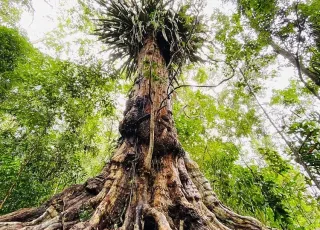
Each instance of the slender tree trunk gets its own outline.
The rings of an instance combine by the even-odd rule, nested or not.
[[[39,208],[22,209],[10,214],[0,217],[0,229],[111,229],[134,230],[187,230],[195,229],[199,230],[228,229],[268,229],[255,219],[238,215],[226,207],[217,199],[208,182],[201,173],[196,163],[192,161],[184,151],[179,143],[171,111],[171,101],[167,94],[169,85],[168,74],[165,62],[154,39],[149,37],[139,55],[138,68],[138,74],[124,112],[124,118],[119,128],[122,137],[122,141],[110,161],[104,168],[101,174],[89,180],[83,185],[75,185],[58,194]]]
[[[260,102],[258,98],[252,89],[252,88],[248,82],[247,79],[242,71],[240,70],[241,73],[244,78],[246,85],[247,85],[250,92],[253,96],[261,110],[262,110],[266,117],[286,144],[291,151],[294,157],[294,159],[296,162],[296,163],[300,164],[308,175],[310,179],[314,182],[315,186],[320,190],[320,183],[316,176],[314,175],[308,166],[303,160],[301,156],[300,151],[295,148],[286,137],[279,129]],[[301,148],[303,144],[304,143],[301,143]]]
[[[281,55],[285,58],[302,73],[308,77],[312,82],[318,86],[320,86],[320,77],[318,76],[300,63],[296,60],[300,58],[298,57],[296,57],[296,55],[282,48],[274,42],[275,41],[270,40],[270,44],[276,53]],[[317,95],[316,96],[319,100],[319,95]],[[308,83],[302,82],[306,85]],[[313,92],[312,92],[313,94],[315,93]]]

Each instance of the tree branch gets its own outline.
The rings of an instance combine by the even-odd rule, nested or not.
[[[275,41],[270,40],[270,45],[274,50],[277,54],[279,54],[285,58],[293,65],[302,73],[312,80],[317,86],[320,86],[320,79],[317,75],[312,72],[307,68],[300,63],[299,67],[298,65],[294,54],[284,49],[274,42]]]
[[[250,93],[252,94],[256,101],[259,106],[269,121],[276,130],[277,132],[285,142],[293,154],[297,163],[301,165],[307,173],[310,178],[315,184],[318,189],[320,189],[320,183],[317,179],[312,173],[311,171],[302,159],[300,155],[287,139],[284,135],[279,129],[275,123],[274,123],[272,118],[270,117],[268,113],[264,108],[259,101],[257,97],[253,91],[245,76],[245,75],[241,69],[240,68],[240,72],[243,77],[245,82],[248,87]]]

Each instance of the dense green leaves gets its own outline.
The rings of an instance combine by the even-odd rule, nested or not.
[[[1,39],[0,48],[0,72],[2,73],[8,71],[12,71],[16,66],[18,62],[23,60],[21,59],[25,58],[25,56],[27,51],[28,45],[21,37],[17,32],[11,29],[1,26],[0,27],[0,41]]]
[[[307,184],[303,175],[292,167],[289,161],[284,160],[273,147],[272,139],[262,131],[261,121],[254,110],[246,110],[245,105],[251,107],[254,102],[250,99],[250,95],[238,89],[227,93],[216,100],[198,91],[186,90],[183,94],[179,94],[180,103],[176,104],[175,111],[177,115],[175,119],[179,135],[184,147],[199,164],[218,196],[222,199],[224,203],[241,214],[255,216],[270,226],[282,229],[315,229],[320,226],[319,218],[320,212],[317,207],[317,202],[306,191]]]
[[[291,124],[288,133],[295,136],[293,139],[296,141],[297,148],[300,155],[302,161],[304,161],[315,175],[320,175],[320,134],[319,115],[315,114],[316,115],[312,117],[308,120],[305,120]]]
[[[309,1],[305,3],[297,1],[290,1],[292,2],[278,0],[274,1],[248,0],[239,0],[238,3],[239,13],[247,18],[250,25],[258,35],[262,35],[265,41],[265,45],[271,45],[276,53],[280,54],[283,56],[296,67],[299,72],[299,78],[312,93],[318,96],[318,88],[313,89],[303,79],[302,73],[311,80],[314,84],[318,86],[320,85],[319,66],[319,15],[320,5],[318,0]]]
[[[108,139],[109,143],[101,143],[101,135],[108,131],[101,122],[107,117],[113,114],[114,108],[109,94],[114,88],[114,84],[103,74],[99,64],[89,67],[81,66],[68,62],[56,60],[42,54],[30,46],[25,39],[15,31],[3,28],[0,32],[1,44],[5,44],[9,41],[12,46],[1,46],[1,54],[6,53],[6,58],[0,73],[1,88],[0,97],[1,108],[0,137],[1,161],[1,178],[2,182],[0,196],[5,205],[1,208],[2,213],[15,210],[20,207],[36,205],[44,199],[68,185],[82,180],[85,175],[84,166],[81,157],[99,155],[101,150],[106,150],[105,146],[112,145],[112,138],[105,136],[104,141]],[[98,168],[103,167],[103,162],[99,162]],[[102,156],[106,157],[107,150]]]
[[[308,32],[311,38],[313,38],[315,43],[314,45],[309,47],[309,50],[312,55],[311,59],[310,60],[310,70],[320,78],[320,12],[320,2],[319,0],[316,0],[312,1],[308,4],[302,4],[298,6],[300,11],[299,11],[301,15],[302,18],[307,21],[308,28]]]
[[[272,104],[279,104],[290,105],[300,103],[299,96],[297,91],[298,83],[294,81],[292,81],[289,87],[283,90],[276,90],[272,99]]]

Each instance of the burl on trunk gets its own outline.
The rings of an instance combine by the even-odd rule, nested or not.
[[[170,83],[165,61],[161,54],[157,43],[154,38],[149,36],[140,52],[138,59],[138,74],[128,100],[122,121],[119,128],[122,138],[118,148],[109,162],[104,168],[101,174],[89,180],[83,185],[75,185],[58,194],[39,208],[22,209],[10,214],[0,217],[0,229],[87,229],[158,230],[221,229],[268,229],[255,219],[238,215],[223,205],[218,199],[212,190],[209,183],[201,173],[196,163],[192,161],[182,148],[179,142],[174,124],[171,107],[171,100],[168,93]]]

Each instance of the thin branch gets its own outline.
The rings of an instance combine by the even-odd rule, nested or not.
[[[168,95],[168,97],[176,90],[180,88],[186,87],[190,87],[205,88],[215,88],[221,85],[225,82],[228,81],[234,77],[234,70],[232,76],[228,77],[229,78],[224,79],[217,84],[215,85],[198,85],[188,84],[180,85],[174,88]]]
[[[310,178],[315,184],[318,189],[320,189],[320,183],[317,179],[312,173],[311,171],[303,160],[302,160],[300,155],[292,145],[290,142],[279,129],[267,112],[259,101],[252,88],[248,82],[246,77],[242,70],[240,69],[239,69],[241,74],[243,77],[245,82],[248,87],[250,93],[252,94],[260,108],[261,108],[263,112],[269,121],[276,130],[277,132],[285,142],[295,157],[296,162],[302,166],[307,173]]]

